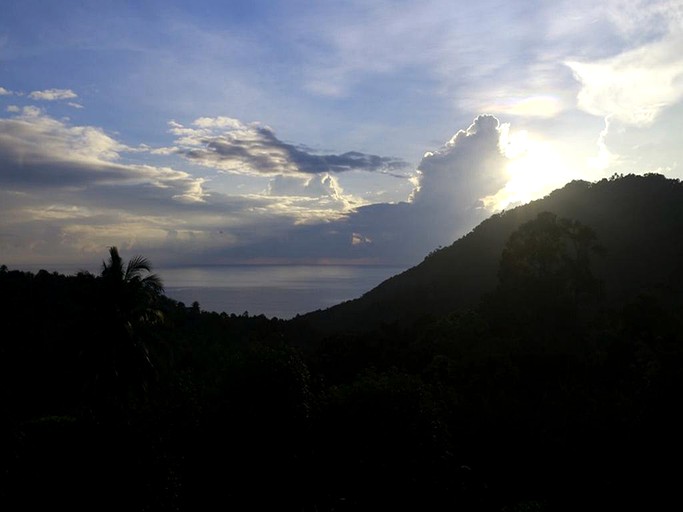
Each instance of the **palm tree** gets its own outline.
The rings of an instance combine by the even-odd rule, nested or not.
[[[150,262],[142,256],[135,256],[125,264],[116,247],[109,247],[109,260],[103,261],[99,282],[99,321],[97,338],[91,346],[92,368],[93,372],[92,391],[96,407],[125,409],[130,392],[145,390],[149,379],[154,373],[154,367],[149,356],[147,341],[152,332],[148,328],[163,321],[163,316],[158,307],[159,299],[163,293],[162,281],[152,270]]]
[[[164,291],[162,282],[158,275],[152,273],[152,268],[148,259],[138,255],[132,258],[124,268],[124,263],[116,247],[109,247],[109,261],[103,261],[101,275],[106,292],[111,300],[111,304],[120,320],[125,324],[127,329],[133,329],[136,323],[152,323],[161,319],[159,310],[155,306],[159,297]]]

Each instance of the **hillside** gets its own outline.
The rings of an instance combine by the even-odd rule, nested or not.
[[[453,245],[429,256],[422,264],[388,281],[358,300],[292,321],[212,313],[165,298],[146,258],[134,257],[126,266],[114,247],[98,275],[18,272],[0,264],[0,318],[6,334],[0,342],[0,503],[24,503],[31,510],[68,502],[70,510],[192,511],[214,508],[340,511],[345,510],[447,510],[484,511],[664,510],[679,499],[681,474],[671,464],[683,456],[681,407],[683,394],[682,243],[683,185],[661,176],[627,177],[595,183],[575,182],[539,201],[490,218]],[[309,330],[307,319],[328,332]]]
[[[305,317],[314,326],[325,331],[348,330],[369,330],[387,323],[401,322],[410,323],[424,316],[437,316],[478,303],[482,295],[495,289],[501,253],[510,235],[521,225],[545,211],[554,213],[560,217],[577,220],[593,229],[605,253],[592,261],[593,273],[603,281],[607,303],[622,302],[641,293],[664,295],[670,300],[680,300],[683,286],[683,185],[680,181],[652,174],[644,176],[630,175],[592,183],[575,181],[539,200],[492,216],[456,242],[431,254],[420,264],[384,282],[358,299],[346,302],[326,310],[312,313]]]

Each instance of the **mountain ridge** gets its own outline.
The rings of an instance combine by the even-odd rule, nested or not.
[[[605,282],[607,303],[619,302],[640,293],[672,294],[680,299],[683,252],[683,185],[680,181],[657,174],[638,175],[628,174],[594,182],[574,181],[540,199],[493,215],[449,246],[433,251],[419,264],[385,281],[359,298],[329,308],[303,315],[313,326],[324,331],[367,331],[388,323],[412,322],[423,316],[439,316],[459,308],[475,306],[483,295],[494,290],[497,284],[497,274],[501,253],[509,236],[521,225],[544,211],[581,222],[594,230],[605,254],[593,261],[595,275]]]

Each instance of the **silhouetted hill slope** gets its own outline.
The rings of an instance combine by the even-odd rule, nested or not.
[[[384,323],[411,322],[426,315],[442,315],[458,308],[476,304],[484,294],[495,289],[501,253],[509,236],[522,224],[536,217],[538,213],[548,211],[562,217],[580,221],[594,230],[604,251],[602,256],[593,258],[592,267],[595,275],[604,281],[606,304],[620,303],[640,293],[648,293],[663,296],[669,301],[681,301],[683,285],[683,185],[679,180],[669,179],[661,175],[650,174],[643,176],[631,175],[607,179],[594,183],[575,181],[539,200],[490,217],[452,245],[432,253],[420,264],[384,282],[360,298],[306,316],[313,326],[326,331],[349,330],[370,330]]]

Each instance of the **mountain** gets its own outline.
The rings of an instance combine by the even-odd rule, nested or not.
[[[653,294],[671,303],[680,303],[683,292],[683,182],[656,174],[617,176],[594,183],[574,181],[541,199],[492,216],[450,246],[436,251],[427,256],[421,264],[389,279],[356,300],[348,301],[328,309],[311,313],[304,317],[315,328],[325,331],[360,331],[371,330],[384,324],[413,322],[424,316],[441,316],[459,308],[475,306],[484,295],[496,289],[501,255],[510,234],[542,212],[552,212],[559,217],[578,221],[594,231],[603,250],[601,255],[592,258],[592,272],[603,282],[606,304],[616,306],[640,294]]]

